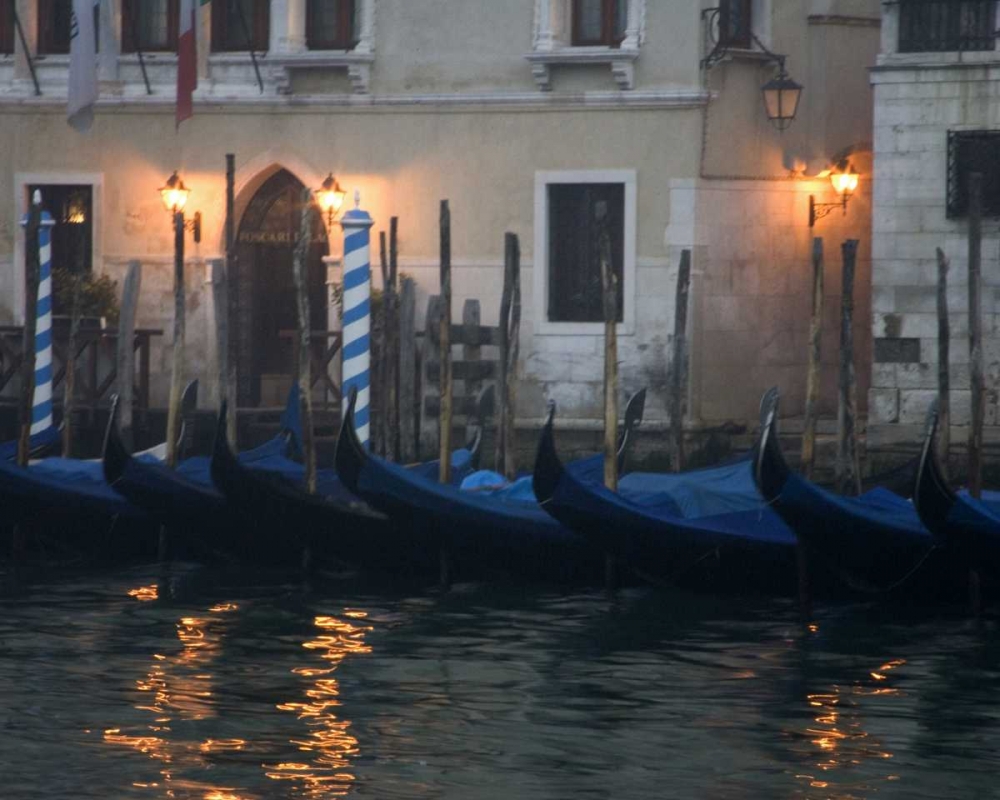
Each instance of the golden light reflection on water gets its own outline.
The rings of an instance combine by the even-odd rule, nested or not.
[[[339,718],[334,710],[339,706],[339,682],[331,675],[343,659],[350,655],[372,652],[363,639],[372,626],[361,624],[368,614],[364,611],[348,609],[340,616],[316,616],[313,623],[321,633],[302,644],[305,649],[317,653],[324,664],[295,668],[291,672],[313,681],[306,690],[304,699],[278,704],[279,710],[295,713],[308,729],[308,736],[290,740],[308,759],[263,765],[269,779],[292,782],[299,796],[310,798],[330,798],[347,796],[356,778],[350,770],[350,762],[359,752],[357,739],[349,732],[351,721]]]
[[[128,590],[127,594],[140,602],[146,602],[158,600],[158,588],[156,584],[138,587]]]
[[[851,686],[832,685],[829,691],[807,694],[807,700],[813,722],[800,733],[810,744],[813,770],[795,775],[795,779],[807,783],[809,788],[824,790],[822,797],[834,800],[849,800],[858,796],[858,766],[873,760],[890,760],[894,755],[865,729],[861,706],[864,697],[900,695],[899,689],[886,684],[892,670],[906,663],[904,658],[887,662],[868,674],[873,683],[861,683]],[[899,777],[887,772],[881,779],[891,781]]]
[[[180,650],[172,655],[156,653],[145,676],[134,681],[141,698],[133,707],[154,715],[153,720],[138,732],[129,732],[114,726],[103,731],[103,741],[108,744],[130,748],[159,763],[159,781],[133,782],[133,787],[154,790],[156,795],[168,798],[183,797],[199,797],[203,800],[253,800],[234,787],[221,787],[178,778],[175,767],[182,761],[185,767],[205,767],[210,753],[241,751],[247,746],[243,739],[209,739],[196,745],[167,738],[173,721],[201,720],[217,715],[213,700],[211,664],[221,649],[221,634],[211,629],[220,617],[183,616],[175,625]],[[128,590],[128,595],[142,601],[157,599],[156,585]],[[218,614],[236,610],[238,605],[226,603],[213,606],[208,612]]]

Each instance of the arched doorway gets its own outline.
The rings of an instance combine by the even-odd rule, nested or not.
[[[281,169],[265,181],[251,199],[240,222],[236,243],[238,271],[233,305],[235,358],[238,375],[238,405],[243,406],[282,406],[295,373],[293,338],[282,332],[297,330],[297,310],[293,271],[293,255],[301,220],[303,184],[289,171]],[[328,252],[327,236],[321,215],[316,213],[307,258],[307,269],[311,324],[314,329],[325,329],[327,321],[326,270],[323,258]]]

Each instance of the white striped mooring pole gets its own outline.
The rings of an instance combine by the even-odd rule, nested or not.
[[[351,389],[356,387],[355,425],[358,438],[364,445],[368,446],[370,435],[369,403],[370,399],[370,307],[371,289],[370,266],[370,230],[374,221],[367,212],[359,208],[360,195],[355,193],[355,208],[344,213],[341,222],[344,233],[342,316],[343,326],[342,408],[345,408]]]
[[[52,295],[51,230],[56,222],[48,211],[42,210],[38,236],[39,254],[39,286],[36,310],[35,363],[32,409],[31,436],[41,433],[53,426],[52,383],[53,379],[52,322]],[[35,206],[41,203],[41,192],[36,190],[31,201]],[[27,226],[27,215],[22,220],[22,226]]]

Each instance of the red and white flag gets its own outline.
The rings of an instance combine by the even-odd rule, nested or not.
[[[197,15],[199,7],[207,5],[210,0],[181,0],[179,14],[177,91],[176,112],[176,122],[177,128],[183,120],[190,118],[193,114],[193,93],[197,86],[197,50],[196,46],[197,34]]]

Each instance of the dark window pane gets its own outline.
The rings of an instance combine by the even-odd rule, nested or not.
[[[900,52],[987,51],[995,49],[996,13],[996,0],[901,0],[899,8],[899,35],[898,48]]]
[[[351,0],[308,0],[307,45],[310,49],[352,49],[357,41],[356,29],[357,25],[355,2]]]
[[[749,48],[753,45],[752,34],[752,0],[722,0],[719,9],[719,38],[721,44],[731,47]]]
[[[178,0],[129,0],[123,4],[122,25],[123,51],[134,52],[137,48],[146,51],[156,51],[175,52],[177,47],[177,39],[179,23],[178,14]]]
[[[212,4],[212,51],[246,51],[252,49],[256,51],[267,51],[269,34],[269,3],[265,0],[216,0]]]
[[[948,161],[947,216],[951,219],[966,216],[968,209],[968,175],[973,172],[979,172],[982,176],[982,211],[984,216],[1000,217],[1000,130],[948,132]]]
[[[622,42],[627,24],[627,12],[628,0],[572,0],[572,44],[579,46],[602,46],[616,47]]]
[[[10,54],[14,52],[14,44],[15,28],[13,16],[15,0],[0,0],[0,54]]]
[[[81,270],[86,274],[92,271],[92,245],[93,191],[91,185],[33,185],[28,187],[28,197],[32,196],[36,189],[42,193],[42,208],[51,214],[55,223],[51,230],[51,249],[53,273],[53,314],[70,315],[72,293],[63,280],[69,273],[76,273]]]
[[[69,53],[72,0],[40,0],[38,8],[38,54],[64,54]]]
[[[549,184],[548,190],[549,236],[548,319],[557,322],[603,322],[602,285],[598,248],[600,228],[597,221],[599,207],[606,209],[611,248],[612,267],[618,279],[618,321],[622,319],[624,288],[622,284],[624,252],[624,184]]]

